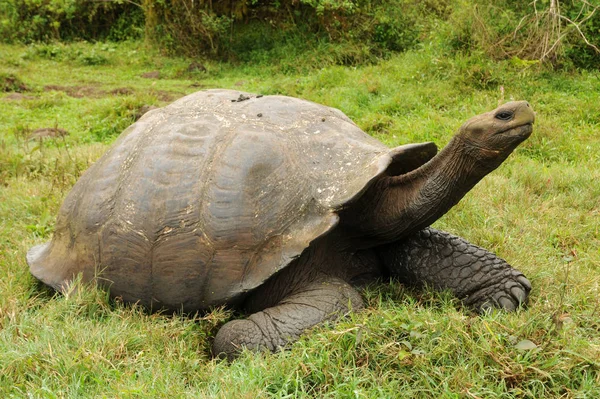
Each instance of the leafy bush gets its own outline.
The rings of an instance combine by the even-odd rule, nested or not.
[[[187,0],[171,0],[153,1],[147,0],[143,3],[146,13],[146,29],[147,37],[169,51],[195,56],[208,53],[219,57],[245,61],[259,59],[281,60],[280,54],[271,52],[282,47],[294,53],[308,49],[314,50],[326,43],[336,45],[335,64],[353,64],[369,61],[376,57],[384,57],[392,51],[401,51],[415,47],[420,41],[427,15],[437,15],[431,9],[431,4],[408,0],[381,1],[377,0],[286,0],[280,1],[258,0],[240,0],[228,2],[218,2]],[[433,2],[437,8],[445,1]]]
[[[482,51],[493,59],[510,59],[533,60],[557,66],[567,63],[586,68],[597,68],[600,63],[600,5],[594,6],[585,0],[574,0],[570,1],[548,0],[540,2],[519,2],[512,0],[480,0],[468,3],[458,0],[452,8],[452,13],[448,20],[450,29],[447,42],[454,51]]]
[[[141,0],[140,4],[126,0],[83,1],[75,0],[5,0],[0,2],[0,40],[24,42],[79,39],[92,40],[123,40],[140,37],[144,31],[146,39],[168,53],[208,57],[248,62],[282,63],[282,70],[304,69],[295,60],[312,58],[317,65],[337,64],[350,65],[373,62],[388,55],[432,43],[436,36],[438,44],[451,51],[482,53],[494,59],[510,59],[541,62],[556,66],[569,64],[576,67],[597,68],[600,63],[600,6],[586,0],[544,0],[529,2],[510,0],[425,0],[237,0],[223,1],[201,0]],[[103,62],[99,57],[82,62],[96,63]]]
[[[0,40],[7,42],[18,41],[26,43],[37,41],[82,39],[87,40],[107,39],[118,40],[141,37],[143,22],[143,12],[141,8],[123,0],[109,1],[51,0],[5,0],[0,2]]]
[[[236,0],[225,2],[186,0],[144,1],[147,37],[168,51],[195,56],[206,54],[235,60],[281,62],[283,50],[293,59],[298,52],[313,51],[327,47],[327,53],[317,52],[314,58],[324,63],[355,64],[373,61],[389,54],[417,47],[429,41],[430,37],[436,36],[453,51],[482,52],[494,59],[534,60],[560,66],[566,62],[579,67],[593,68],[600,64],[600,43],[593,43],[600,35],[600,6],[594,6],[585,0],[560,1],[550,0],[529,3],[512,0],[478,0],[472,3],[461,0],[430,0],[421,2],[414,0]]]
[[[224,14],[219,15],[213,9],[211,2],[188,0],[163,0],[159,1],[143,0],[143,6],[146,17],[146,26],[147,38],[165,48],[172,51],[182,52],[189,55],[196,55],[200,52],[209,52],[213,54],[218,52],[220,43],[224,38],[231,25],[232,19]],[[218,4],[223,2],[214,2]]]

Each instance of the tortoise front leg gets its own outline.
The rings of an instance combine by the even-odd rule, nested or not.
[[[303,331],[325,321],[336,319],[351,310],[358,310],[364,306],[360,294],[351,286],[339,278],[326,276],[310,282],[284,298],[276,305],[252,314],[246,319],[239,319],[228,322],[218,331],[213,344],[213,354],[226,357],[231,360],[237,356],[243,347],[253,350],[267,349],[274,351],[290,342],[296,341]]]
[[[415,285],[428,285],[440,290],[449,289],[467,305],[480,312],[491,307],[497,307],[512,311],[522,304],[526,303],[532,285],[520,271],[513,268],[505,261],[489,251],[474,245],[459,237],[430,228],[426,228],[404,240],[386,245],[378,248],[379,254],[386,268],[404,283]]]

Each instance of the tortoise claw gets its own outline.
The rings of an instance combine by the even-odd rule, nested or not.
[[[526,305],[528,296],[531,289],[531,285],[528,279],[521,274],[517,272],[519,274],[510,276],[495,284],[487,286],[470,295],[465,300],[466,304],[474,308],[480,313],[484,313],[494,308],[498,308],[510,312],[514,311],[520,307]]]

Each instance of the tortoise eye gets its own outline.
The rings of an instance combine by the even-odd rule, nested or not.
[[[513,112],[507,111],[503,111],[495,115],[495,118],[501,120],[506,121],[510,120],[513,116]]]

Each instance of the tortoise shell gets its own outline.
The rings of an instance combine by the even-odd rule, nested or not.
[[[403,152],[391,150],[362,131],[339,110],[299,99],[281,96],[260,96],[228,90],[209,90],[189,95],[163,108],[151,111],[123,132],[111,149],[84,173],[66,198],[59,212],[52,241],[29,249],[27,259],[33,276],[61,291],[81,272],[83,281],[95,280],[110,289],[111,295],[147,306],[192,311],[234,302],[297,258],[312,241],[332,229],[338,222],[337,210],[355,198]],[[409,169],[424,162],[419,158]]]

